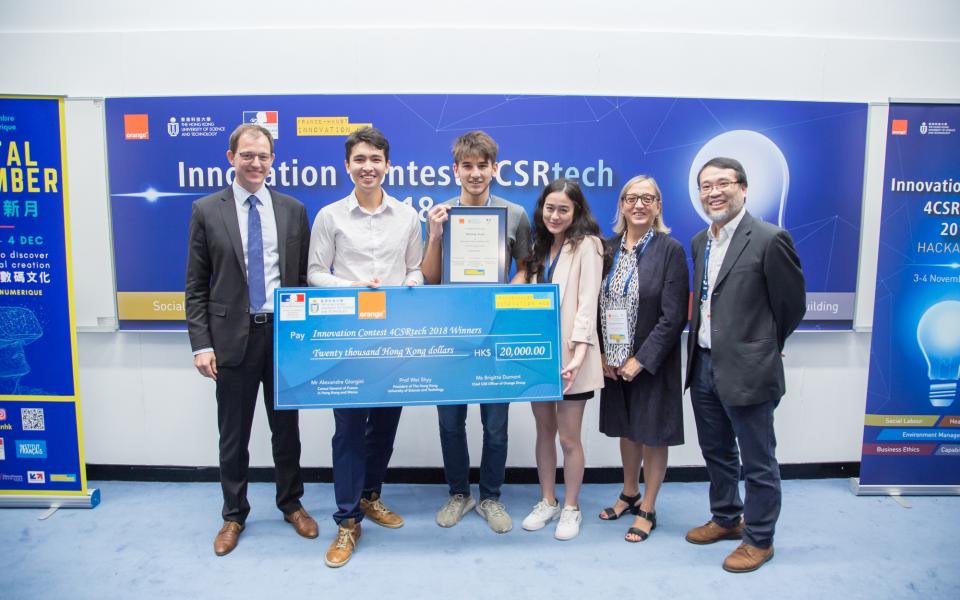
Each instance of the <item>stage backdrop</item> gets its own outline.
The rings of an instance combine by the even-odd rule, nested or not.
[[[895,103],[890,105],[875,307],[869,373],[860,485],[923,491],[924,486],[953,486],[953,493],[960,492],[960,405],[957,401],[957,381],[960,377],[960,170],[960,105]]]
[[[414,205],[423,219],[430,206],[459,193],[452,171],[451,144],[456,136],[472,129],[484,129],[500,143],[499,175],[493,192],[532,210],[539,192],[548,181],[561,176],[578,178],[606,234],[610,234],[617,198],[623,183],[639,173],[655,176],[662,189],[665,221],[684,245],[706,224],[696,189],[696,174],[703,162],[714,156],[733,156],[744,162],[749,180],[747,208],[757,217],[782,225],[793,233],[808,284],[807,328],[845,329],[852,326],[857,269],[867,113],[866,104],[631,97],[473,95],[321,95],[139,98],[110,98],[105,102],[118,309],[121,329],[184,329],[183,292],[191,201],[231,183],[234,174],[225,157],[230,132],[241,122],[260,122],[277,137],[274,171],[268,183],[304,202],[312,219],[321,207],[349,194],[353,186],[344,168],[344,138],[356,128],[372,123],[389,137],[392,168],[384,184],[391,194]]]
[[[0,259],[0,506],[70,504],[69,498],[87,497],[81,433],[70,262],[63,106],[62,97],[0,97]],[[56,498],[69,497],[66,503]]]

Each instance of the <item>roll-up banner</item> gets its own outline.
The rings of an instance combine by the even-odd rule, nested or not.
[[[234,174],[225,156],[230,132],[242,122],[260,123],[276,137],[276,157],[268,184],[303,201],[312,220],[321,207],[348,195],[353,186],[344,167],[344,140],[355,129],[373,124],[389,138],[391,167],[384,184],[391,194],[415,207],[423,219],[430,207],[460,193],[452,168],[451,145],[456,137],[470,130],[483,129],[499,142],[499,171],[492,192],[525,207],[531,215],[540,190],[550,181],[561,176],[578,179],[605,234],[610,234],[620,188],[636,174],[655,176],[662,190],[664,221],[684,245],[708,224],[698,196],[696,176],[703,163],[716,156],[733,156],[744,164],[748,177],[747,207],[754,216],[787,228],[795,239],[808,285],[807,329],[851,329],[859,246],[867,112],[867,104],[684,98],[484,95],[291,95],[259,96],[107,98],[106,123],[119,324],[125,330],[185,330],[183,306],[188,227],[193,200],[231,184]]]
[[[94,507],[99,501],[98,490],[88,490],[83,457],[72,290],[63,97],[0,96],[0,319],[0,506]]]
[[[851,483],[858,494],[960,494],[960,404],[957,400],[957,384],[960,377],[960,168],[960,104],[909,102],[891,102],[889,113],[876,292],[860,479]]]

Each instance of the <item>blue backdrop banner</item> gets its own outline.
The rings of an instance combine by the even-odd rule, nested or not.
[[[384,131],[390,142],[391,167],[384,185],[392,195],[413,205],[423,218],[430,206],[460,193],[452,170],[451,144],[459,134],[483,128],[500,143],[499,170],[493,193],[524,206],[531,213],[541,188],[559,176],[578,178],[605,232],[610,235],[620,187],[636,174],[654,175],[662,188],[664,219],[684,245],[707,224],[695,185],[699,166],[714,156],[735,156],[745,165],[749,181],[747,206],[754,215],[787,228],[794,236],[808,283],[807,327],[848,328],[852,325],[856,281],[867,118],[867,104],[674,98],[575,96],[437,95],[357,95],[107,98],[106,119],[113,232],[120,327],[127,329],[184,329],[183,292],[191,201],[231,183],[234,174],[225,157],[230,132],[242,122],[259,122],[276,136],[276,159],[268,183],[304,202],[312,219],[321,207],[348,195],[353,188],[344,166],[344,138],[355,129],[370,123]]]
[[[316,288],[278,289],[275,293],[275,406],[280,409],[329,408],[551,400],[561,399],[558,285],[472,285],[365,288]]]
[[[878,486],[960,486],[960,407],[957,402],[957,382],[960,377],[960,179],[957,167],[960,162],[960,105],[899,103],[890,105],[876,293],[862,457],[860,484]]]
[[[0,219],[0,506],[13,496],[85,495],[86,480],[83,462],[80,422],[70,264],[63,105],[62,97],[0,97],[0,200],[3,204]]]

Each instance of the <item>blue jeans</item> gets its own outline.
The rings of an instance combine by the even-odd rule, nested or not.
[[[699,442],[710,480],[709,494],[712,517],[717,524],[726,528],[734,527],[743,515],[745,526],[743,532],[743,541],[760,548],[767,548],[772,545],[776,522],[781,509],[781,486],[779,466],[775,456],[776,444],[773,414],[780,399],[771,399],[761,403],[747,406],[728,406],[722,403],[715,387],[710,353],[698,348],[695,352],[692,379],[690,388]],[[745,501],[741,500],[739,489],[741,463],[745,486]]]
[[[509,403],[480,404],[481,418],[483,429],[483,441],[480,474],[480,499],[499,499],[501,487],[505,477],[505,467],[507,455]],[[466,431],[467,405],[438,405],[439,428],[445,475],[449,488],[450,495],[459,494],[470,495],[469,481],[470,463]]]
[[[332,517],[338,523],[351,518],[358,522],[362,521],[363,513],[359,507],[360,497],[370,497],[373,493],[380,494],[393,447],[402,407],[334,409],[335,431],[332,441],[334,489],[338,510]]]

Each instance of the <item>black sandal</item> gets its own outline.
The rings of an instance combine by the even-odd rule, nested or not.
[[[639,509],[638,504],[642,498],[640,492],[633,496],[627,496],[622,491],[618,498],[629,506],[618,514],[613,507],[608,507],[603,509],[599,517],[601,520],[610,521],[619,519],[623,514],[627,513],[636,514]]]
[[[639,517],[648,520],[651,524],[650,532],[646,532],[638,528],[634,527],[629,528],[626,535],[633,535],[640,539],[629,539],[625,536],[625,541],[632,543],[636,543],[645,541],[656,527],[656,511],[647,512],[638,508],[635,514]]]

